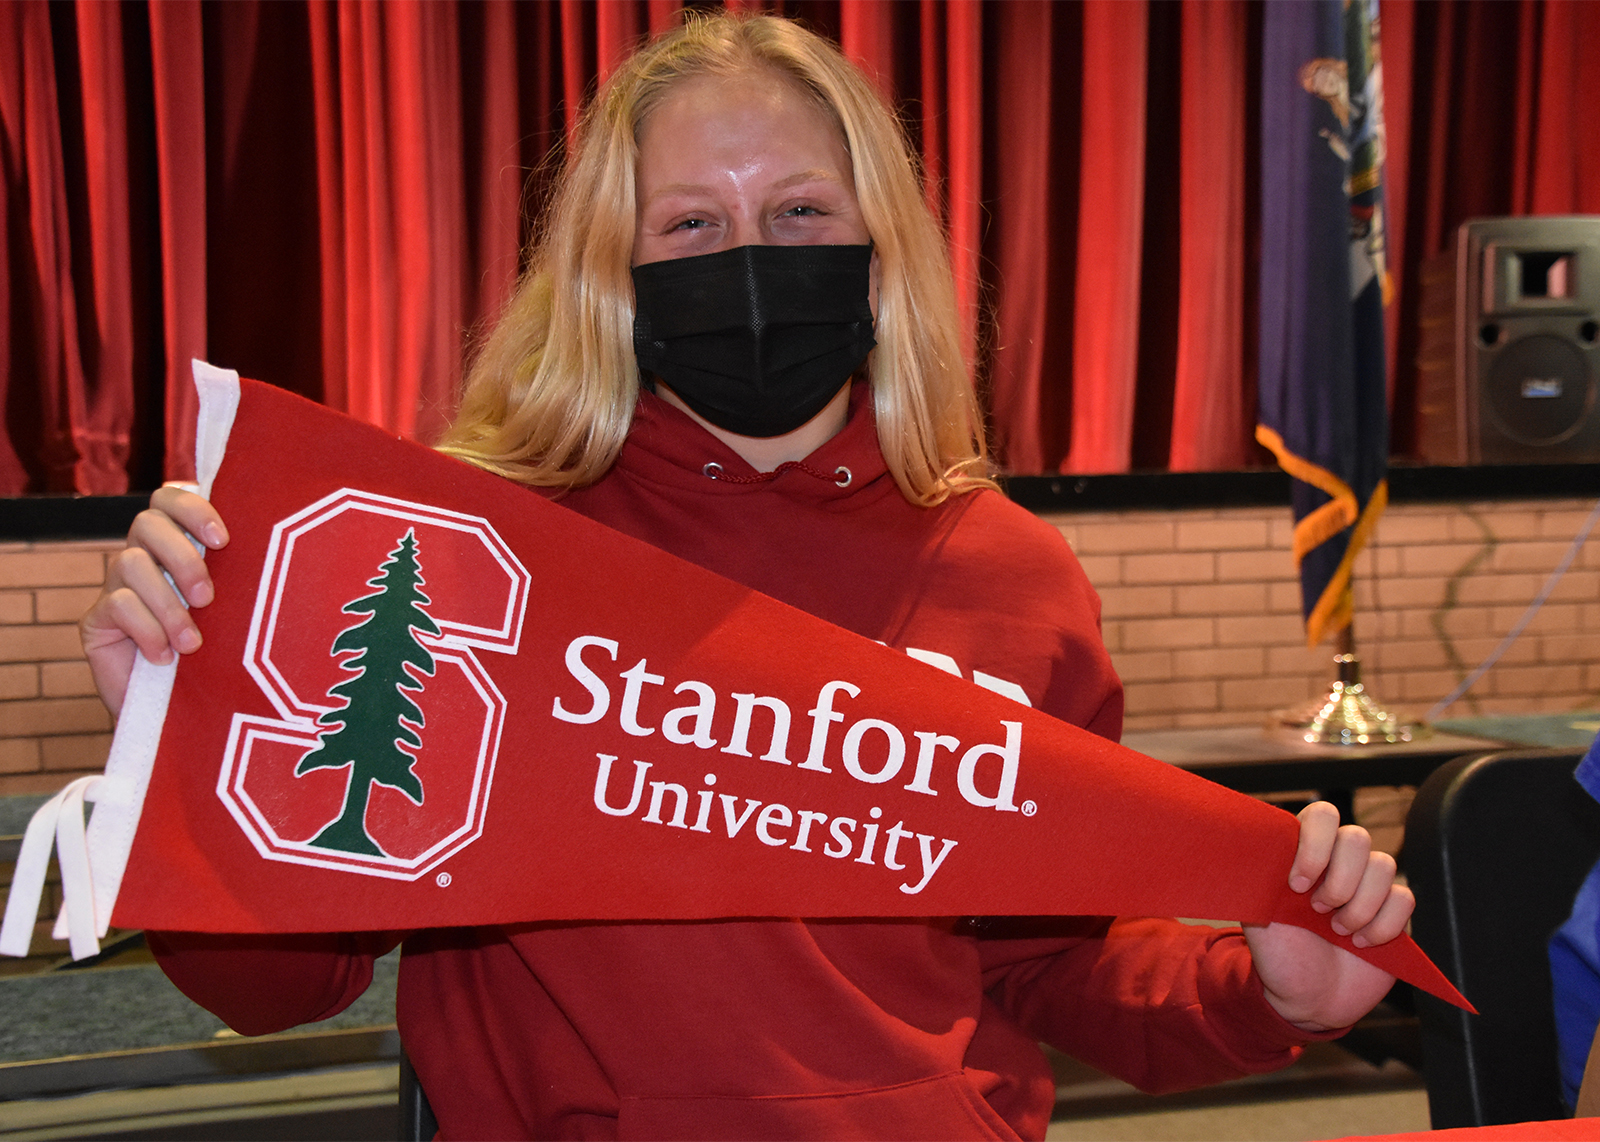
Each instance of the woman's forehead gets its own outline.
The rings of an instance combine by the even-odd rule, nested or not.
[[[818,105],[814,97],[789,79],[769,73],[754,75],[696,76],[675,84],[642,123],[638,138],[642,163],[655,169],[738,163],[747,154],[789,152],[805,165],[837,167],[839,176],[848,178],[849,158],[842,131],[834,118]]]
[[[670,82],[651,99],[637,122],[635,133],[641,140],[664,107],[689,103],[701,113],[759,109],[782,110],[827,124],[843,140],[844,133],[837,114],[822,95],[782,69],[761,63],[755,63],[739,70],[698,72],[682,76]]]

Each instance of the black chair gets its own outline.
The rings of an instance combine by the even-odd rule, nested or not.
[[[432,1142],[438,1131],[438,1124],[427,1098],[409,1058],[402,1049],[400,1059],[399,1086],[399,1139],[403,1142]]]
[[[1480,1012],[1476,1017],[1420,992],[1415,995],[1432,1126],[1436,1129],[1557,1119],[1571,1116],[1561,1099],[1547,940],[1569,915],[1574,895],[1600,853],[1600,807],[1572,777],[1582,751],[1520,750],[1460,758],[1441,767],[1422,785],[1407,817],[1402,865],[1418,898],[1413,937]]]

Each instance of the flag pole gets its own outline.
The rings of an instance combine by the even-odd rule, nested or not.
[[[1367,691],[1361,680],[1360,660],[1356,650],[1353,617],[1336,633],[1335,678],[1325,695],[1311,704],[1285,714],[1281,723],[1292,727],[1307,743],[1365,746],[1409,742],[1422,735],[1419,725],[1404,722],[1390,713]]]

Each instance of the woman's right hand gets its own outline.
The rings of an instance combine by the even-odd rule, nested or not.
[[[191,541],[191,536],[209,549],[221,549],[228,541],[227,528],[211,504],[196,493],[175,485],[167,485],[153,493],[150,507],[137,516],[130,530],[126,548],[112,559],[101,594],[80,622],[80,635],[98,693],[115,717],[120,711],[137,651],[159,665],[171,660],[173,653],[191,653],[201,645],[201,634],[184,602],[199,608],[211,602],[215,591],[204,560]]]

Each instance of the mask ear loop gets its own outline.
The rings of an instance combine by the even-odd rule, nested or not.
[[[869,310],[872,320],[872,329],[875,338],[877,329],[879,305],[878,304],[881,291],[881,285],[877,268],[879,264],[875,241],[869,236],[868,244],[869,254]]]

